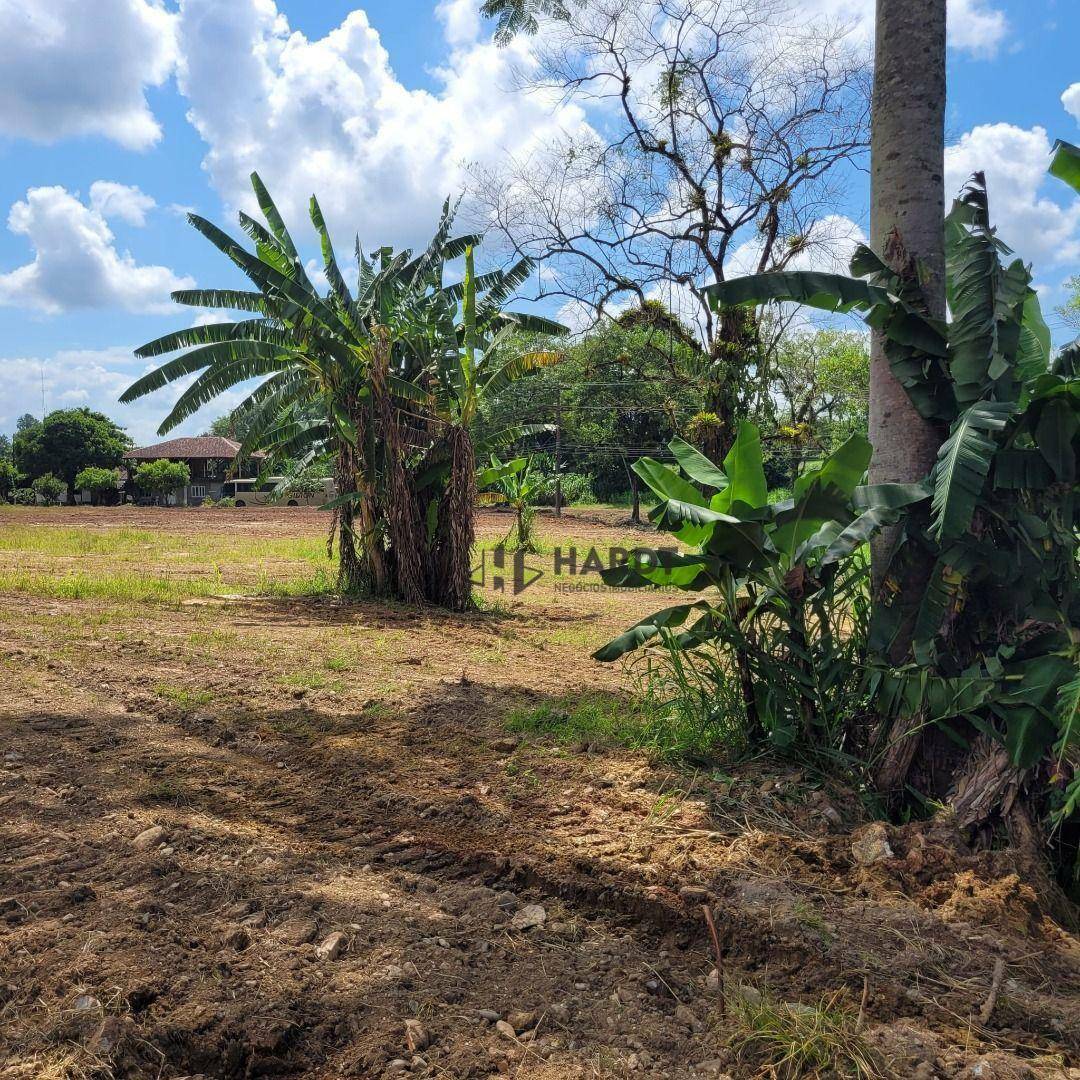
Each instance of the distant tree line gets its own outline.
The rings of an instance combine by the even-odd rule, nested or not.
[[[0,500],[24,503],[36,501],[55,504],[65,492],[69,502],[73,502],[76,490],[85,486],[78,483],[79,477],[93,482],[84,485],[99,496],[110,487],[105,482],[105,473],[111,475],[111,487],[115,489],[118,477],[116,470],[123,460],[123,455],[132,445],[131,439],[117,424],[102,413],[81,407],[73,409],[52,411],[41,420],[27,413],[18,418],[13,437],[0,436]]]
[[[729,436],[723,419],[709,408],[713,389],[700,373],[708,358],[696,336],[659,303],[648,301],[595,328],[566,347],[562,363],[536,373],[527,385],[511,385],[485,404],[479,422],[482,432],[519,424],[547,423],[549,429],[519,449],[532,451],[539,502],[551,502],[551,486],[558,475],[565,501],[636,501],[638,479],[631,467],[640,456],[664,456],[667,443],[677,435],[719,460]],[[784,330],[764,322],[749,370],[759,387],[745,416],[761,428],[770,483],[779,489],[790,487],[805,461],[821,458],[854,433],[866,433],[870,346],[866,334],[837,328]]]

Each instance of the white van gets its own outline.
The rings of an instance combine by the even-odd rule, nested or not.
[[[279,485],[283,484],[287,478],[280,476],[266,478],[261,484],[257,478],[237,479],[223,482],[221,489],[221,498],[234,498],[236,507],[277,505],[296,506],[320,506],[333,497],[334,483],[332,479],[322,479],[322,490],[314,493],[292,492],[283,497],[278,493]]]

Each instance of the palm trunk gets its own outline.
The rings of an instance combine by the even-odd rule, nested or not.
[[[916,265],[923,282],[924,306],[933,317],[942,318],[945,313],[944,194],[944,149],[946,0],[877,0],[876,48],[871,139],[871,246],[901,273]],[[888,366],[880,331],[872,335],[869,416],[869,438],[875,449],[869,475],[872,483],[918,481],[930,473],[943,437],[938,427],[920,416]],[[875,584],[880,586],[892,540],[886,531],[873,545]]]
[[[871,246],[902,275],[919,274],[926,312],[939,319],[945,315],[944,194],[944,123],[946,80],[946,0],[877,0],[876,46],[871,139]],[[871,345],[869,432],[874,449],[869,478],[874,483],[919,481],[930,473],[943,438],[938,426],[920,417],[887,363],[882,334],[874,332]],[[917,724],[909,717],[892,722],[882,766],[878,774],[879,785],[888,790],[900,790],[918,749]],[[914,608],[923,594],[932,568],[930,558],[909,558],[899,587],[901,602],[910,609],[888,659],[897,664],[908,659]],[[889,554],[896,539],[895,530],[886,530],[872,543],[873,583],[876,596],[884,586]]]

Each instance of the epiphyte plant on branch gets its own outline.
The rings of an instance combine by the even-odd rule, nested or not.
[[[179,304],[249,313],[253,317],[188,328],[154,340],[136,351],[141,358],[181,352],[127,388],[120,400],[131,401],[177,380],[197,375],[159,427],[164,434],[225,391],[256,378],[262,380],[232,413],[245,433],[240,458],[259,448],[267,453],[267,469],[284,460],[306,461],[328,452],[333,455],[338,493],[334,502],[341,590],[462,609],[472,603],[469,570],[473,532],[476,451],[488,453],[529,433],[524,427],[495,433],[474,449],[468,429],[480,400],[509,382],[560,358],[558,353],[523,352],[515,355],[500,347],[513,328],[558,335],[564,328],[540,316],[503,311],[503,305],[532,269],[527,260],[477,276],[472,253],[481,236],[452,236],[453,210],[447,202],[433,239],[420,255],[383,246],[369,260],[356,242],[357,282],[355,294],[347,285],[316,197],[311,198],[310,215],[321,245],[327,292],[318,291],[278,210],[256,173],[251,180],[266,225],[242,212],[239,224],[254,244],[254,253],[203,218],[189,214],[190,222],[247,275],[255,290],[181,290],[172,295]],[[465,279],[452,285],[443,282],[447,262],[465,258]]]
[[[945,438],[927,483],[929,507],[907,513],[874,603],[869,642],[870,682],[884,748],[876,770],[879,787],[888,794],[906,789],[950,804],[959,826],[973,828],[1026,811],[1018,794],[1033,792],[1059,812],[1075,808],[1080,792],[1071,762],[1080,728],[1080,598],[1076,507],[1080,429],[1080,342],[1053,355],[1028,266],[1015,259],[991,226],[985,184],[977,173],[954,204],[946,222],[948,322],[929,318],[920,307],[917,269],[897,238],[888,263],[863,246],[855,252],[851,277],[813,273],[765,274],[734,280],[710,290],[718,306],[790,301],[830,311],[860,311],[868,324],[884,332],[887,361],[920,415],[940,425]],[[907,597],[896,587],[912,559],[933,565],[926,589]],[[1080,187],[1080,152],[1060,146],[1054,172]]]

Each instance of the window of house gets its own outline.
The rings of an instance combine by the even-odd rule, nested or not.
[[[207,489],[206,485],[191,485],[190,492],[192,497],[205,497],[207,493]]]

